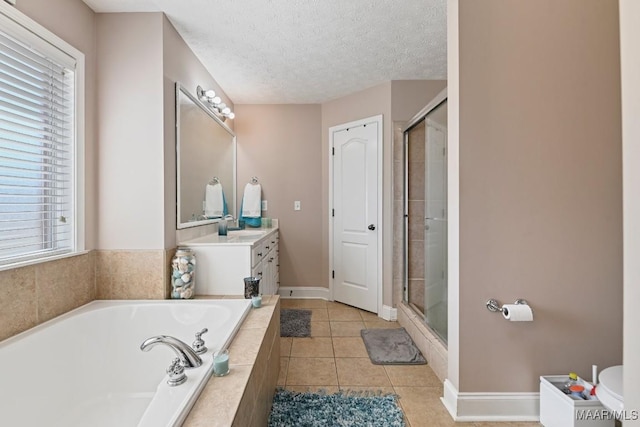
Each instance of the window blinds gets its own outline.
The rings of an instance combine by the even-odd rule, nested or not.
[[[45,53],[47,48],[39,49],[32,43],[24,43],[12,34],[0,31],[0,265],[70,252],[74,249],[74,104],[74,69]]]

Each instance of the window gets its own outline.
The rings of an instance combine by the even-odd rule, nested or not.
[[[76,252],[83,249],[78,231],[82,221],[82,211],[78,202],[78,189],[83,178],[77,173],[81,169],[79,161],[82,150],[79,128],[78,92],[83,60],[82,54],[15,11],[3,5],[0,18],[0,266],[44,259]],[[17,24],[16,17],[22,22]]]

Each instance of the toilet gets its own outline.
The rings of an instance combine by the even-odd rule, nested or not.
[[[623,368],[622,364],[617,366],[613,366],[603,370],[599,376],[599,382],[596,388],[596,395],[603,406],[617,416],[623,411]]]

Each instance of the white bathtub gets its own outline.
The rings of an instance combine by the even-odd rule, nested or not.
[[[16,427],[74,427],[180,426],[211,374],[213,351],[228,346],[251,306],[250,300],[192,300],[188,301],[95,301],[6,340],[0,342],[0,425]],[[179,386],[169,388],[165,370],[176,356],[168,346],[158,345],[147,352],[140,351],[141,342],[153,335],[171,335],[191,345],[194,340],[194,334],[206,327],[210,331],[202,336],[209,350],[202,355],[203,363],[201,367],[186,370],[187,382]]]

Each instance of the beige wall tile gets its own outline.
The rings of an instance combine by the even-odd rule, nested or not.
[[[233,374],[223,377],[216,377],[208,382],[189,414],[184,425],[190,427],[208,427],[212,426],[221,427],[227,427],[231,425],[243,394],[248,383],[252,366],[236,366],[233,370]]]
[[[95,299],[95,271],[92,262],[93,258],[88,254],[84,254],[35,265],[38,306],[38,322],[41,323],[85,304]]]
[[[0,271],[0,282],[3,286],[3,292],[0,292],[0,310],[3,320],[0,324],[0,341],[14,335],[26,330],[38,324],[37,312],[36,281],[35,267],[29,266],[23,268]]]
[[[121,251],[116,254],[114,270],[117,274],[112,280],[112,298],[121,299],[164,299],[165,295],[164,272],[166,267],[164,264],[164,250],[159,250],[155,251]]]
[[[230,355],[230,365],[238,365],[253,364],[256,359],[264,338],[267,329],[240,329],[234,339],[229,349]]]

